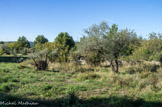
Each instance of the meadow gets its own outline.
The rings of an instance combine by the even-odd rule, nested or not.
[[[123,66],[119,68],[121,72],[117,73],[111,72],[111,68],[108,66],[100,66],[94,67],[86,65],[75,65],[72,63],[67,63],[61,64],[57,63],[49,65],[49,69],[45,71],[37,71],[34,67],[30,66],[25,66],[28,64],[24,63],[0,63],[0,77],[1,75],[0,82],[0,101],[23,101],[36,102],[42,106],[69,106],[90,107],[88,106],[97,107],[105,107],[109,106],[118,107],[157,107],[162,106],[162,72],[162,68],[158,67],[155,72],[148,71],[149,69],[144,68],[140,71],[137,66]]]

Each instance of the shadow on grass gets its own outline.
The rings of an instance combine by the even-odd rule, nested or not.
[[[2,93],[0,93],[0,104],[2,107],[2,102],[16,102],[17,106],[25,106],[24,104],[22,105],[20,104],[18,105],[18,102],[22,102],[27,103],[28,101],[28,107],[31,103],[35,103],[36,106],[46,107],[50,106],[55,107],[65,107],[69,106],[78,107],[162,107],[162,102],[148,102],[141,99],[137,99],[137,100],[130,99],[126,97],[118,97],[100,98],[92,98],[87,100],[81,99],[74,95],[76,94],[71,94],[65,97],[56,99],[54,100],[46,100],[32,99],[24,98],[20,96],[13,96],[8,94]]]

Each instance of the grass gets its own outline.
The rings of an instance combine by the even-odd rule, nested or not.
[[[157,72],[146,72],[127,73],[125,69],[122,69],[122,72],[118,74],[114,74],[110,72],[110,68],[100,67],[94,67],[94,68],[82,66],[78,66],[71,67],[71,65],[67,66],[68,65],[60,66],[56,65],[49,70],[45,71],[37,71],[31,67],[24,67],[20,69],[20,65],[16,63],[0,63],[0,101],[33,101],[37,102],[41,105],[48,106],[80,106],[85,107],[89,106],[96,107],[100,106],[107,107],[105,106],[124,107],[126,106],[135,107],[139,106],[142,107],[162,106],[162,69],[158,68]]]

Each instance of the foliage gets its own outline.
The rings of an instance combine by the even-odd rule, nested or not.
[[[5,44],[0,44],[1,53],[3,49],[3,53],[8,54],[10,54],[10,50],[8,46]]]
[[[30,54],[29,57],[33,60],[34,64],[34,66],[35,66],[37,70],[46,70],[48,66],[47,57],[47,50],[45,50],[47,49],[43,50],[40,52]]]
[[[90,52],[87,54],[85,59],[88,64],[97,66],[98,65],[101,63],[102,59],[101,55],[99,53],[95,52],[91,51],[93,52]]]
[[[62,31],[60,34],[59,33],[55,40],[56,46],[58,50],[57,52],[58,58],[57,56],[57,61],[62,62],[67,62],[68,60],[68,56],[70,52],[70,51],[75,45],[75,43],[72,37],[70,36],[69,35],[67,32],[63,33]]]
[[[3,49],[0,47],[0,55],[3,55],[4,53]]]
[[[21,54],[23,55],[27,55],[27,48],[25,48],[21,50]]]
[[[130,41],[131,40],[133,41],[136,36],[134,32],[133,31],[123,30],[119,32],[118,31],[118,26],[114,24],[113,24],[111,28],[108,27],[107,23],[103,22],[99,25],[94,25],[91,27],[85,30],[85,34],[86,34],[82,39],[81,37],[79,48],[80,52],[85,56],[90,52],[96,52],[101,55],[104,59],[109,61],[112,68],[112,71],[117,72],[118,72],[118,59],[120,56],[128,54],[127,52]]]
[[[48,39],[43,36],[45,35],[38,35],[35,40],[34,42],[34,46],[37,44],[41,45],[39,44],[43,44],[49,41],[48,40]]]
[[[0,44],[4,44],[4,42],[2,41],[0,41]]]
[[[19,46],[18,46],[17,42],[12,42],[14,43],[7,43],[7,45],[9,48],[12,54],[18,53],[14,51],[18,51],[19,50]]]
[[[27,40],[25,36],[21,36],[23,37],[19,37],[16,43],[18,47],[19,51],[20,50],[24,48],[30,48],[30,44],[28,40]]]
[[[161,36],[160,34],[152,33],[150,34],[149,35],[149,40],[145,40],[141,43],[143,44],[137,48],[133,54],[133,55],[136,59],[151,60],[156,60],[160,61],[161,52],[162,48],[162,41]]]

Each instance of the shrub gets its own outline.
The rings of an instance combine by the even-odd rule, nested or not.
[[[101,55],[100,57],[99,53],[95,52],[92,52],[88,53],[87,57],[85,59],[88,64],[96,66],[100,64],[101,60]]]
[[[34,64],[34,66],[35,66],[37,70],[46,70],[48,66],[47,57],[47,50],[46,49],[44,50],[40,51],[42,52],[30,54],[29,57],[33,60]]]

